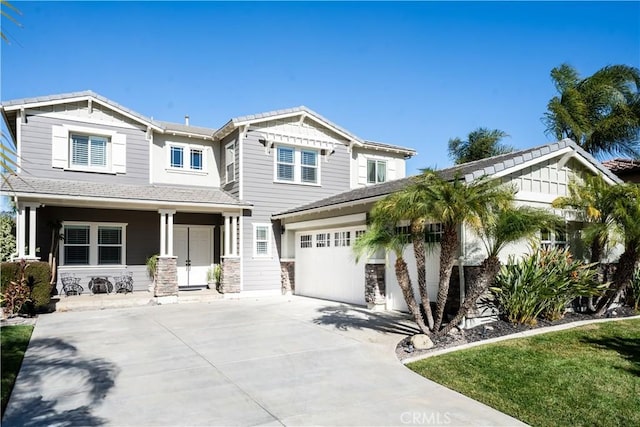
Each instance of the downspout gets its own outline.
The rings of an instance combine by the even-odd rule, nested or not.
[[[464,224],[461,224],[460,237],[460,255],[458,259],[459,275],[460,299],[460,305],[462,305],[466,296],[465,284],[464,263],[465,258],[466,254],[466,241],[465,230],[466,228]],[[466,323],[466,315],[461,320],[458,326],[459,328],[463,329]]]

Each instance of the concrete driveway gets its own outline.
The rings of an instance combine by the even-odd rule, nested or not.
[[[177,426],[214,425],[519,425],[519,421],[418,376],[397,361],[393,350],[401,335],[411,331],[411,325],[399,316],[375,314],[358,307],[300,297],[255,299],[225,300],[204,304],[188,304],[49,314],[39,318],[3,422],[5,426],[54,425],[115,425],[119,426],[158,425]]]

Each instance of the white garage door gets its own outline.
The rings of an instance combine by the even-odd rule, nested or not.
[[[358,234],[365,231],[365,226],[355,227],[325,229],[296,232],[295,293],[300,295],[364,305],[365,272],[364,263],[361,259],[356,265],[353,245]]]

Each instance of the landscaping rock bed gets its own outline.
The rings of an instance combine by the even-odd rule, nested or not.
[[[455,328],[446,336],[433,339],[434,346],[427,350],[416,350],[411,343],[411,337],[407,337],[398,343],[396,350],[396,355],[401,361],[410,357],[418,356],[439,350],[458,346],[469,343],[481,341],[522,332],[534,329],[580,321],[601,319],[590,314],[575,313],[571,312],[566,314],[563,318],[556,321],[551,321],[539,319],[537,324],[533,326],[518,324],[513,324],[503,320],[499,320],[469,329],[461,330]],[[608,312],[606,317],[629,317],[639,314],[629,307],[619,307]]]

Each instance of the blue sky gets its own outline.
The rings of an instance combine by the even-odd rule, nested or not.
[[[301,105],[309,107],[363,138],[413,147],[420,153],[407,164],[409,174],[423,167],[444,167],[452,164],[447,155],[447,140],[457,136],[463,137],[479,126],[501,129],[511,135],[505,142],[522,149],[554,139],[544,133],[542,119],[548,100],[556,93],[548,75],[552,68],[567,61],[585,76],[608,64],[640,65],[640,2],[572,2],[564,3],[516,2],[309,3],[115,2],[12,2],[21,12],[22,29],[3,19],[1,28],[11,37],[11,45],[1,44],[1,100],[91,89],[142,114],[163,120],[182,122],[185,114],[190,115],[192,124],[217,128],[232,117]]]

